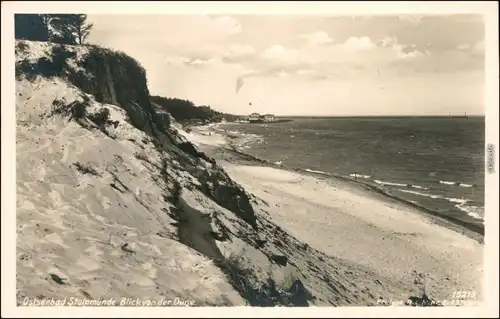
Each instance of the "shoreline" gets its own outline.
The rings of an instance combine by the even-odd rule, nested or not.
[[[432,222],[440,226],[445,227],[461,234],[465,235],[481,244],[484,244],[484,227],[442,214],[429,208],[419,205],[400,197],[391,194],[376,186],[364,181],[351,179],[338,174],[312,171],[284,165],[277,165],[271,162],[241,151],[237,149],[234,140],[244,136],[233,132],[229,132],[219,128],[220,124],[216,123],[211,125],[200,126],[196,128],[199,132],[208,131],[220,135],[226,140],[226,144],[220,142],[216,145],[210,145],[202,143],[205,150],[213,157],[217,160],[228,161],[216,155],[222,151],[231,153],[234,157],[229,162],[236,165],[259,166],[263,166],[285,171],[292,172],[307,176],[312,176],[326,181],[331,180],[342,183],[351,188],[355,188],[365,194],[358,194],[361,196],[376,196],[385,201],[401,206],[429,219]]]
[[[214,158],[220,167],[255,200],[253,207],[258,212],[302,242],[332,258],[338,258],[338,263],[346,263],[347,269],[364,269],[369,275],[356,280],[366,281],[370,287],[375,278],[383,278],[391,283],[380,293],[399,298],[406,293],[415,293],[415,271],[429,279],[427,293],[441,301],[451,297],[455,290],[469,289],[478,295],[478,300],[483,298],[483,275],[484,237],[478,233],[395,198],[366,185],[346,178],[325,175],[277,165],[235,149],[238,133],[225,131],[216,125],[195,128],[191,133],[181,133],[208,156]],[[343,275],[352,276],[349,270]],[[374,292],[381,287],[374,285]]]

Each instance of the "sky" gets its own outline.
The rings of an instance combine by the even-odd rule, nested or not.
[[[120,50],[135,58],[147,71],[149,91],[153,95],[188,99],[199,105],[209,105],[216,110],[233,114],[268,113],[279,115],[341,116],[358,115],[411,115],[484,114],[484,23],[481,15],[396,15],[338,16],[302,15],[145,15],[108,15],[89,14],[88,19],[95,25],[87,41]]]

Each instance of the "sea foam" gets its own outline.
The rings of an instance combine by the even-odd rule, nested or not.
[[[382,181],[378,180],[374,180],[374,182],[380,185],[397,186],[404,187],[408,186],[408,184],[404,184],[391,182]]]
[[[372,176],[359,174],[353,173],[352,173],[348,175],[351,177],[359,178],[363,178],[367,179],[371,177]]]
[[[451,185],[455,185],[459,183],[455,182],[449,181],[444,181],[440,180],[439,182],[440,184]]]
[[[316,170],[309,169],[305,169],[306,172],[314,173],[324,175],[329,175],[325,172]]]

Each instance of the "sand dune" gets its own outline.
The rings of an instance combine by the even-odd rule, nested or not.
[[[154,182],[147,163],[135,157],[134,153],[145,152],[151,162],[160,157],[151,144],[138,145],[126,139],[133,137],[138,141],[148,138],[145,134],[133,128],[122,117],[118,131],[118,140],[113,140],[98,131],[89,131],[72,122],[56,117],[44,120],[41,125],[23,119],[40,115],[39,105],[60,96],[76,99],[75,90],[61,81],[53,82],[40,78],[34,83],[23,81],[18,83],[18,105],[23,105],[18,110],[17,143],[17,190],[18,206],[17,215],[18,237],[17,249],[18,263],[18,301],[22,302],[23,297],[62,298],[66,296],[89,296],[94,299],[114,297],[118,300],[123,297],[196,299],[199,304],[218,304],[226,298],[235,304],[244,304],[243,300],[227,281],[224,274],[207,258],[173,239],[176,231],[169,216],[162,211],[165,206],[162,187]],[[92,168],[96,174],[83,173],[74,166],[77,162]],[[68,280],[61,286],[50,279],[50,273]],[[110,185],[118,179],[129,189],[114,189]],[[45,101],[39,99],[36,90],[42,90]],[[126,243],[133,253],[120,248]],[[111,107],[117,118],[120,112]],[[217,294],[206,294],[215,290]]]

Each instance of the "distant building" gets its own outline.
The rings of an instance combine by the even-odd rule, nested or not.
[[[244,116],[240,118],[237,120],[237,122],[242,123],[249,123],[248,118],[248,116]]]
[[[259,113],[253,113],[248,116],[248,121],[251,122],[257,122],[261,121],[261,118]]]
[[[275,120],[275,116],[272,114],[265,114],[263,117],[265,122],[274,122]]]

